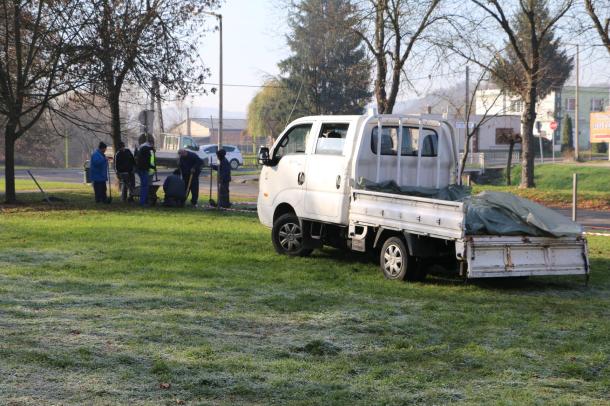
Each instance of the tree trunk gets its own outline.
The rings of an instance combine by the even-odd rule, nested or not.
[[[15,175],[15,131],[16,127],[11,124],[7,124],[5,128],[5,189],[6,193],[5,198],[5,203],[16,203]]]
[[[511,139],[509,144],[509,148],[507,161],[506,172],[506,178],[507,186],[511,186],[512,159],[513,152],[514,150],[515,140]]]
[[[113,92],[109,92],[108,99],[108,103],[110,108],[111,114],[111,135],[115,152],[118,151],[118,143],[121,142],[121,124],[120,109],[119,92]]]
[[[534,178],[534,160],[535,156],[533,146],[533,130],[536,117],[535,104],[536,98],[535,89],[530,92],[528,99],[524,102],[525,108],[521,117],[522,131],[522,174],[520,188],[531,188],[535,187]]]

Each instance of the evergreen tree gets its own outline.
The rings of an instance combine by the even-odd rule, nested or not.
[[[573,143],[572,134],[573,130],[571,117],[566,114],[562,120],[561,139],[562,145],[561,143],[561,148],[562,152],[571,151]]]
[[[363,43],[354,30],[358,26],[354,8],[349,0],[303,0],[293,4],[289,19],[290,33],[286,39],[293,54],[278,64],[285,77],[288,88],[300,99],[292,118],[308,114],[361,114],[371,97],[370,87],[371,65],[366,55]]]

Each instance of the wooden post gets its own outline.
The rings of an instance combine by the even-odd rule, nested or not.
[[[572,207],[572,221],[577,221],[577,174],[573,172],[573,186]]]

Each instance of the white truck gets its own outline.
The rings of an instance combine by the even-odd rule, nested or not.
[[[464,278],[517,277],[541,275],[584,275],[588,278],[589,270],[587,242],[581,235],[562,237],[466,235],[466,204],[461,202],[366,190],[358,186],[363,178],[377,183],[393,180],[397,185],[439,189],[459,182],[458,153],[453,129],[448,122],[406,115],[381,115],[372,112],[361,116],[317,116],[300,118],[287,126],[271,148],[261,147],[258,160],[263,166],[260,177],[257,211],[261,223],[272,229],[272,241],[277,253],[304,257],[323,245],[378,254],[381,271],[390,279],[421,280],[426,274],[426,264],[443,261],[454,264]]]
[[[177,167],[178,163],[178,150],[181,149],[189,150],[195,153],[203,160],[207,163],[207,155],[200,150],[198,145],[193,138],[189,136],[170,134],[161,134],[162,139],[163,139],[161,147],[156,150],[155,155],[157,165],[172,167]]]

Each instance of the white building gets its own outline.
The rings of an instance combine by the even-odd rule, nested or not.
[[[565,86],[560,89],[553,91],[537,103],[537,120],[540,124],[540,135],[550,140],[553,134],[556,149],[560,149],[561,139],[561,129],[565,113],[572,118],[573,130],[575,132],[576,100],[574,86]],[[609,87],[584,87],[580,86],[579,91],[579,112],[578,116],[579,146],[583,148],[589,148],[589,113],[603,111],[609,99]],[[519,96],[508,94],[497,88],[477,90],[476,96],[476,114],[503,114],[520,116],[524,108],[524,104]],[[551,122],[557,122],[556,130],[551,129]],[[535,126],[534,132],[537,136],[538,132]]]

